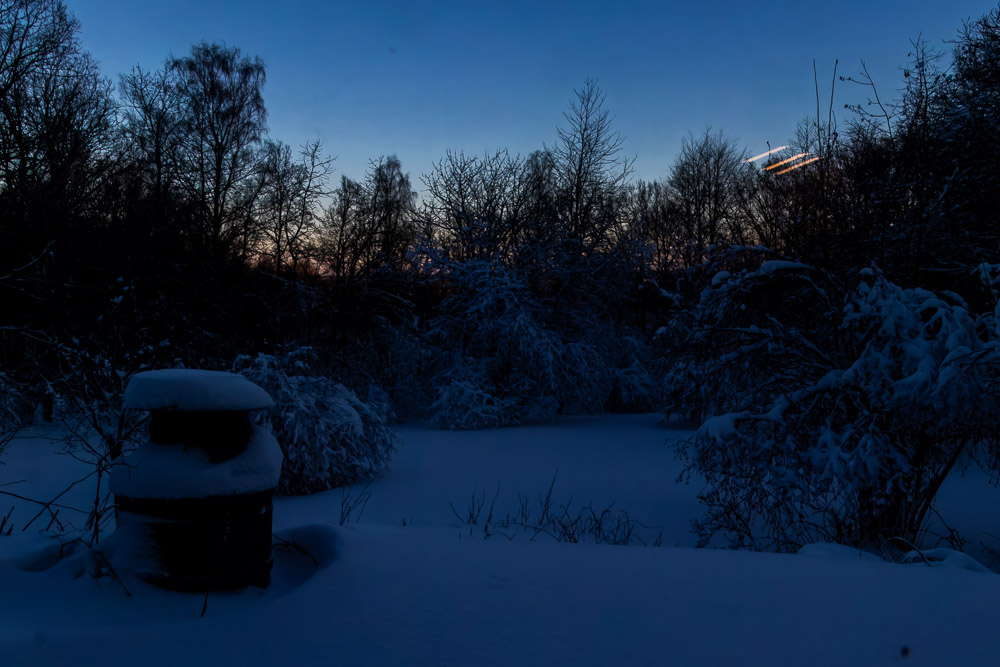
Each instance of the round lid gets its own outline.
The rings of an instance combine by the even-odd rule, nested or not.
[[[166,369],[136,373],[130,380],[124,394],[124,407],[145,410],[214,411],[248,411],[273,407],[273,400],[262,388],[238,374],[215,371],[184,369]]]

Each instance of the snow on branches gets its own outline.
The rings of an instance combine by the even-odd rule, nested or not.
[[[440,350],[440,370],[433,379],[436,398],[428,411],[431,422],[442,428],[481,428],[550,419],[556,415],[607,410],[649,409],[657,401],[657,386],[647,365],[648,351],[643,341],[622,331],[587,308],[560,304],[569,311],[558,317],[553,303],[563,297],[539,295],[546,290],[533,283],[529,272],[491,260],[471,260],[449,267],[449,294],[441,304],[440,313],[431,323],[428,340]]]
[[[719,409],[681,449],[691,471],[707,481],[700,497],[708,512],[694,524],[704,545],[721,532],[737,547],[789,550],[818,540],[865,547],[896,536],[915,544],[920,540],[940,485],[952,470],[972,460],[1000,435],[1000,395],[1000,340],[995,313],[975,318],[957,295],[898,287],[873,268],[860,271],[856,288],[844,291],[824,273],[802,264],[765,262],[756,270],[746,270],[717,282],[702,293],[690,335],[701,355],[691,355],[689,362],[709,371],[701,390],[714,395],[701,405]]]
[[[395,446],[395,438],[387,424],[386,417],[374,406],[361,400],[350,390],[326,376],[311,374],[309,349],[299,348],[279,357],[261,354],[256,357],[241,356],[237,359],[234,369],[264,389],[275,400],[275,406],[265,415],[284,453],[284,462],[278,490],[286,494],[308,494],[368,479],[384,469]]]

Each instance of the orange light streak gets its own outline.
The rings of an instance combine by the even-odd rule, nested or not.
[[[807,152],[803,152],[780,161],[771,165],[764,167],[764,170],[772,170],[788,163],[799,159],[804,157],[809,154]]]
[[[747,163],[751,163],[775,153],[788,148],[787,144],[769,150],[756,156],[749,158],[744,161]]]
[[[777,172],[776,171],[776,175],[781,175],[804,166],[811,163],[821,159],[820,155],[806,160],[805,160],[792,166]]]

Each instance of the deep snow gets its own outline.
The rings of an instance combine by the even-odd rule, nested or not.
[[[20,529],[38,510],[18,502],[11,517],[15,533],[0,540],[0,663],[4,666],[278,664],[411,665],[621,664],[682,665],[995,665],[1000,657],[1000,636],[996,631],[1000,578],[996,574],[920,565],[892,565],[845,548],[819,544],[796,556],[693,549],[686,521],[697,513],[696,487],[675,484],[679,466],[664,439],[685,435],[659,426],[657,416],[571,418],[551,425],[477,432],[440,432],[412,426],[397,429],[403,440],[390,471],[374,483],[360,523],[340,526],[341,491],[276,501],[274,526],[278,537],[304,547],[310,555],[279,545],[271,588],[205,596],[164,592],[121,573],[131,596],[107,576],[96,580],[83,571],[91,556],[81,544],[58,560],[51,538]],[[474,491],[489,502],[500,487],[495,515],[514,510],[518,495],[543,496],[558,468],[553,501],[602,507],[613,501],[635,519],[662,531],[665,548],[560,543],[519,533],[483,539],[482,529],[461,525],[449,504],[462,513]],[[25,478],[26,482],[0,488],[31,497],[59,490],[81,470],[74,460],[54,455],[60,446],[41,436],[14,441],[0,468],[0,484]],[[951,481],[941,504],[959,512],[956,524],[998,525],[997,491],[972,475]],[[84,506],[92,490],[79,484],[59,501]],[[114,557],[115,537],[99,547]]]
[[[236,373],[195,369],[163,369],[136,373],[131,377],[124,394],[124,404],[129,408],[145,410],[221,411],[247,411],[271,408],[274,404],[273,400],[263,389]]]
[[[110,490],[135,498],[190,498],[237,493],[249,493],[274,489],[278,483],[283,455],[280,446],[269,431],[260,427],[254,427],[245,450],[234,457],[221,462],[211,462],[209,452],[200,448],[146,442],[124,457],[125,465],[114,467],[110,479]]]

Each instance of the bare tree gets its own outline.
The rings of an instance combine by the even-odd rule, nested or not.
[[[54,239],[63,239],[85,219],[94,217],[96,203],[114,160],[114,134],[115,108],[109,82],[102,77],[94,60],[79,49],[75,36],[79,26],[60,2],[45,2],[40,0],[0,3],[0,119],[0,180],[5,184],[0,197],[0,230],[20,239],[21,256],[14,252],[13,262],[20,261]],[[7,244],[1,254],[10,253],[17,244]]]
[[[263,62],[258,58],[244,57],[238,49],[215,44],[201,43],[193,47],[190,56],[170,59],[169,66],[177,79],[176,84],[183,98],[185,127],[184,160],[181,182],[186,193],[196,207],[195,219],[197,239],[216,257],[225,256],[237,244],[251,199],[246,191],[257,165],[257,147],[265,128],[266,111],[261,91],[266,76]]]
[[[374,236],[362,234],[363,224],[364,191],[362,185],[346,176],[341,176],[340,185],[333,191],[333,199],[320,222],[319,256],[332,274],[338,285],[348,282],[356,278],[362,266],[362,259],[369,251],[366,245],[374,242]]]
[[[79,22],[69,14],[62,0],[3,0],[0,4],[0,99],[6,99],[20,83],[56,54],[75,51],[75,36],[79,28]]]
[[[741,180],[747,172],[744,168],[744,153],[720,132],[714,133],[709,129],[700,137],[689,136],[683,140],[680,154],[671,169],[666,183],[677,215],[683,242],[686,248],[683,254],[685,264],[689,265],[701,262],[708,246],[741,235],[743,231],[736,213],[743,186]]]
[[[411,188],[409,176],[403,172],[398,158],[394,155],[373,160],[365,181],[366,209],[371,229],[378,243],[372,248],[374,252],[366,259],[369,264],[399,268],[414,238],[415,233],[414,218],[414,209],[416,194]]]
[[[456,259],[462,260],[490,256],[509,255],[516,243],[525,197],[522,187],[523,161],[505,151],[498,151],[480,158],[450,151],[422,179],[427,190],[423,214],[435,229],[444,248]]]
[[[528,241],[539,240],[550,240],[557,236],[558,218],[559,214],[557,204],[559,193],[558,175],[555,158],[550,150],[539,150],[531,153],[525,161],[521,173],[519,192],[523,205],[518,233],[515,237],[518,244]]]
[[[640,181],[635,185],[631,195],[631,213],[629,223],[629,231],[647,247],[649,267],[655,275],[662,277],[678,269],[683,263],[681,252],[684,246],[683,235],[675,202],[670,197],[666,185],[659,181],[648,182]]]
[[[599,247],[606,241],[606,235],[613,222],[635,160],[622,154],[624,139],[613,127],[613,119],[604,107],[605,96],[594,79],[587,79],[582,89],[575,91],[575,100],[571,101],[569,110],[563,113],[568,126],[558,129],[558,140],[552,151],[560,192],[560,216],[568,239],[581,244],[587,252]]]
[[[120,87],[123,104],[123,131],[127,141],[126,148],[137,166],[145,195],[151,199],[150,213],[162,220],[171,204],[171,200],[176,193],[181,146],[184,139],[182,100],[168,67],[150,73],[137,66],[130,73],[120,77]]]
[[[400,269],[415,236],[415,205],[416,194],[411,188],[409,178],[402,170],[398,158],[390,156],[373,161],[364,181],[359,183],[343,175],[339,186],[334,190],[332,203],[323,216],[320,226],[319,255],[339,283],[351,282],[369,275],[376,269],[384,267]]]
[[[303,261],[309,253],[315,230],[321,198],[326,195],[325,185],[332,167],[332,159],[322,155],[320,142],[303,146],[298,163],[293,158],[291,148],[280,142],[268,142],[265,145],[261,166],[262,192],[257,205],[258,222],[264,244],[260,253],[268,258],[273,270],[280,274],[288,270],[294,275],[301,267]]]
[[[433,166],[431,172],[421,177],[427,192],[424,207],[424,216],[435,229],[444,247],[454,258],[460,260],[478,255],[478,228],[481,224],[479,208],[482,185],[482,168],[479,158],[462,153],[450,151]]]

